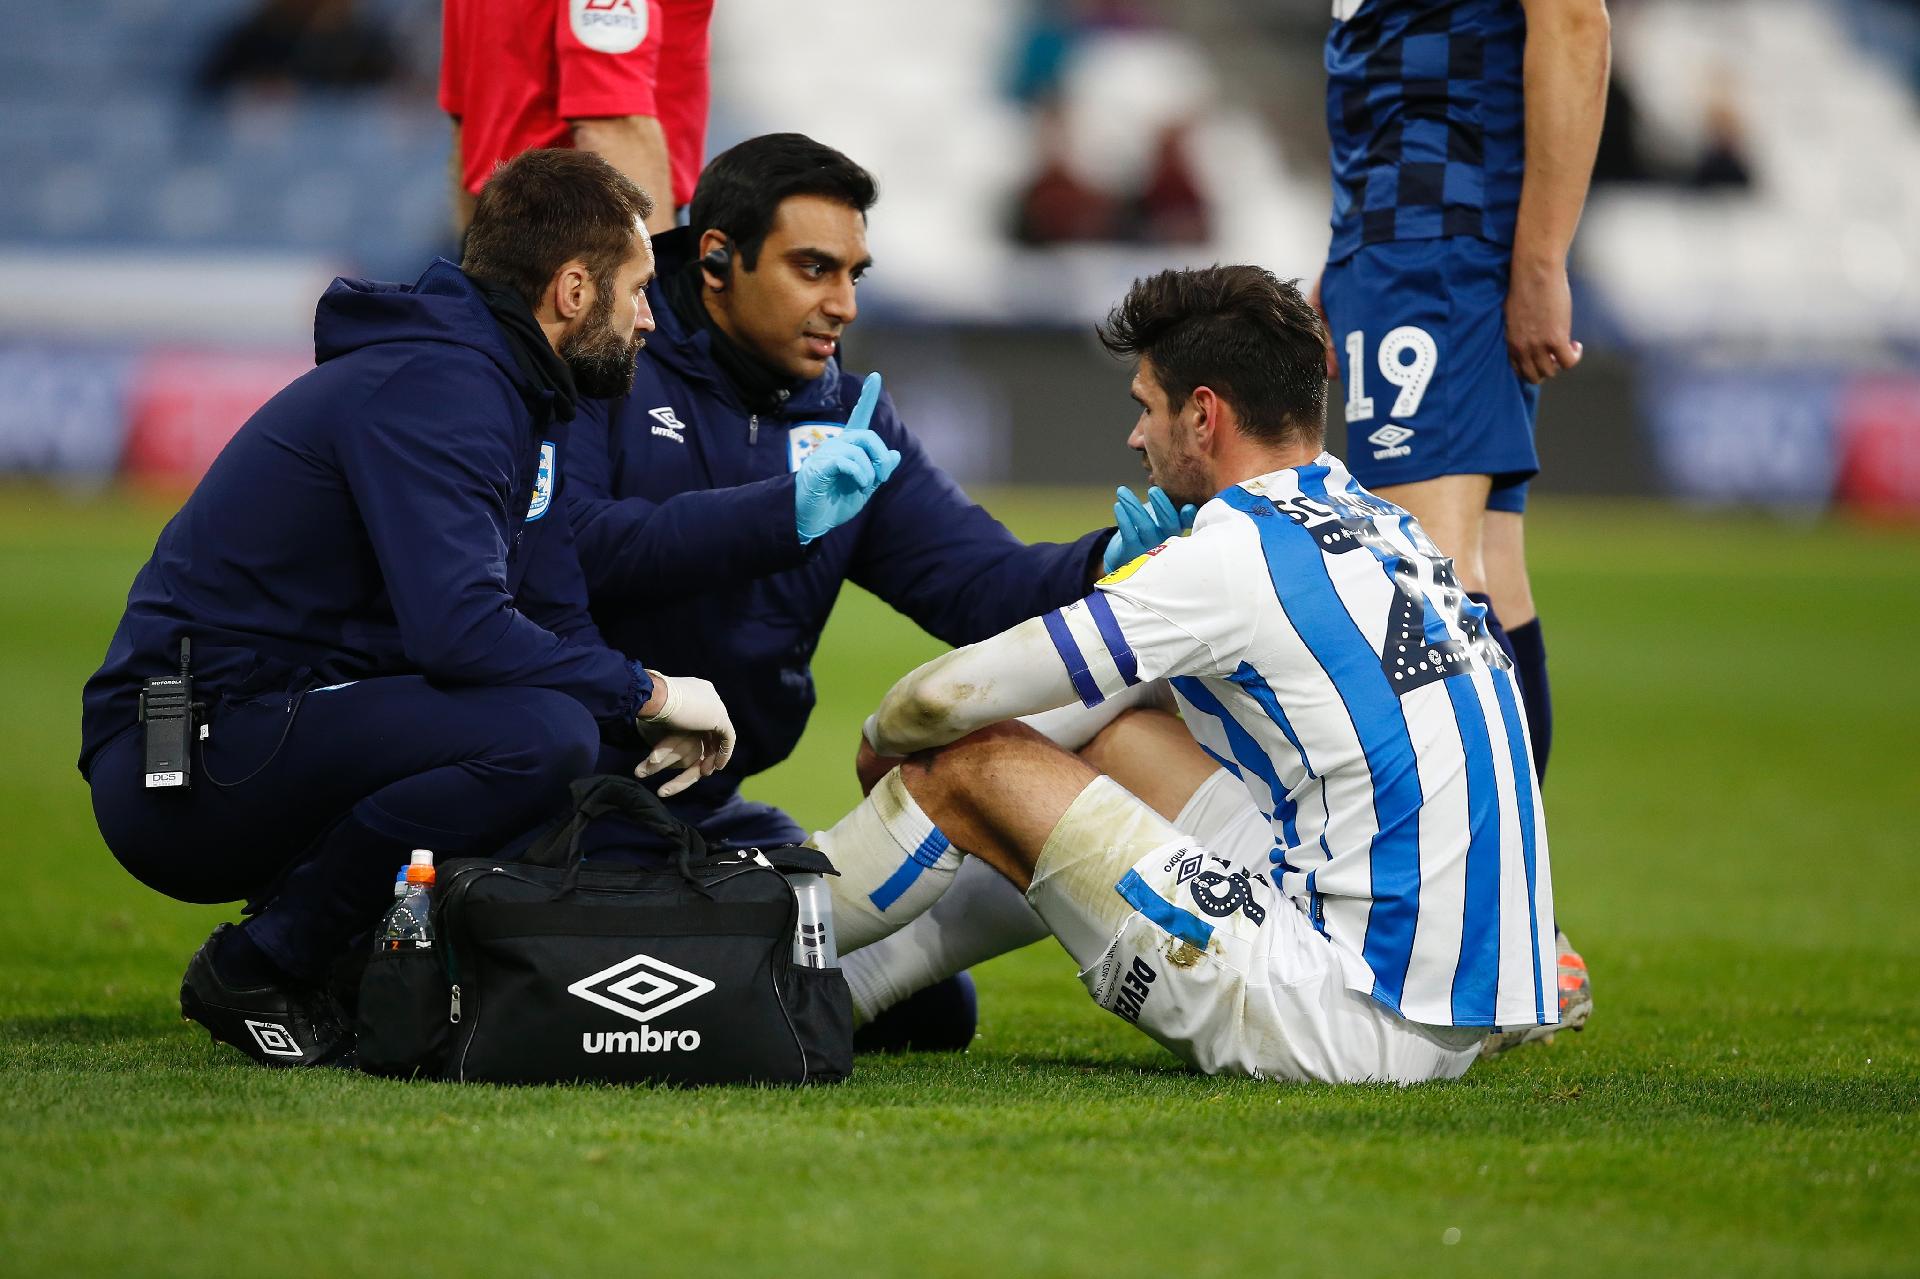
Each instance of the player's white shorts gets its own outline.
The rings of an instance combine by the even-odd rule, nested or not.
[[[1475,1061],[1486,1029],[1426,1026],[1408,1021],[1345,984],[1333,943],[1312,928],[1303,912],[1273,886],[1265,871],[1273,833],[1237,781],[1222,771],[1203,785],[1172,826],[1108,777],[1097,778],[1069,807],[1038,860],[1028,899],[1076,960],[1093,998],[1203,1072],[1290,1080],[1418,1082],[1459,1077]]]

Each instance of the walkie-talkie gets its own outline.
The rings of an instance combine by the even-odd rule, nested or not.
[[[190,640],[182,637],[180,649],[180,670],[177,676],[155,677],[145,681],[140,696],[140,716],[145,736],[145,788],[189,788],[191,784],[191,745],[195,716],[190,669]]]

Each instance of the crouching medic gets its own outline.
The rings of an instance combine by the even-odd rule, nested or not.
[[[625,392],[652,319],[643,291],[654,273],[646,195],[606,162],[587,152],[537,149],[499,169],[480,195],[461,266],[438,260],[408,287],[337,279],[317,305],[316,364],[247,420],[163,533],[135,580],[103,665],[85,686],[81,761],[104,843],[141,883],[183,902],[251,901],[246,922],[218,928],[185,970],[181,1012],[259,1063],[276,1066],[335,1064],[351,1053],[351,1036],[326,975],[383,914],[396,867],[417,847],[448,856],[492,854],[563,805],[571,780],[591,772],[602,743],[656,742],[637,771],[674,770],[667,792],[723,767],[735,738],[725,706],[703,679],[663,676],[605,645],[587,614],[583,578],[559,503],[576,400]]]

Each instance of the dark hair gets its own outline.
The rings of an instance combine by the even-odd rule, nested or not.
[[[840,152],[799,133],[775,133],[748,139],[714,157],[702,172],[691,201],[688,221],[696,236],[714,228],[724,233],[731,243],[733,255],[745,270],[755,269],[760,249],[772,226],[779,204],[790,196],[818,196],[842,203],[864,215],[877,199],[877,184],[867,171]]]
[[[494,170],[479,195],[465,241],[461,266],[467,274],[513,289],[532,308],[561,266],[576,258],[582,259],[601,288],[632,252],[635,229],[653,212],[652,200],[614,166],[592,152],[550,148],[525,151]]]
[[[1245,434],[1269,443],[1318,442],[1325,437],[1325,327],[1294,281],[1284,282],[1259,266],[1231,265],[1189,270],[1169,270],[1137,281],[1096,333],[1109,352],[1121,357],[1146,357],[1173,410],[1180,409],[1197,386],[1207,385],[1235,409]]]

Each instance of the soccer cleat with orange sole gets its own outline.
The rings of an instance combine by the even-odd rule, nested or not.
[[[1563,1029],[1577,1032],[1583,1029],[1591,1014],[1593,1004],[1590,978],[1585,960],[1571,946],[1564,932],[1556,931],[1557,985],[1560,1019],[1558,1024],[1514,1028],[1489,1035],[1482,1044],[1481,1057],[1496,1056],[1528,1043],[1551,1043],[1556,1033]]]

